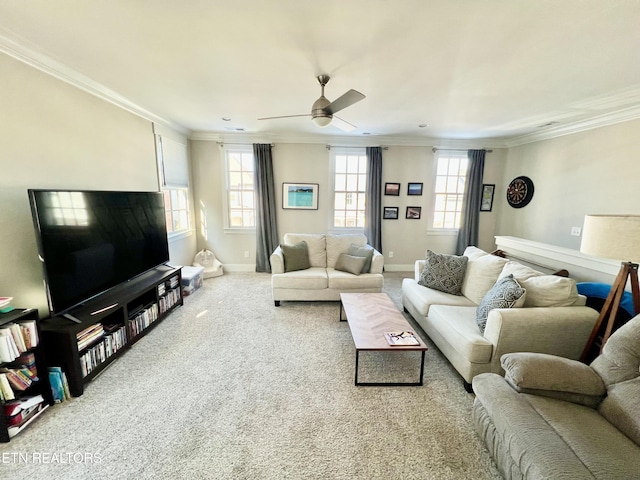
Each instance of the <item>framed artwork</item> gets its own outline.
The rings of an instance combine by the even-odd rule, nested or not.
[[[384,207],[383,214],[383,219],[398,219],[399,209],[398,207]]]
[[[421,208],[423,207],[417,206],[407,206],[406,209],[406,219],[420,219],[421,215]]]
[[[319,184],[301,183],[283,183],[283,193],[282,197],[283,205],[283,209],[301,209],[318,210],[318,194]]]
[[[480,211],[485,211],[489,212],[492,210],[493,198],[494,198],[495,184],[483,184],[482,189],[482,196],[481,200]]]
[[[410,195],[422,195],[423,191],[423,183],[408,183],[408,189],[407,194]]]
[[[385,195],[398,196],[400,195],[400,183],[385,183]]]

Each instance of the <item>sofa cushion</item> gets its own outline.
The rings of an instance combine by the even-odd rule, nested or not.
[[[501,359],[501,365],[505,371],[505,379],[516,391],[555,398],[596,408],[606,395],[606,390],[603,382],[599,375],[589,366],[577,361],[557,356],[540,353],[522,352],[503,354]]]
[[[629,380],[638,377],[640,370],[640,316],[639,314],[615,331],[605,344],[602,353],[591,363],[591,367],[598,373],[607,386],[612,384]]]
[[[366,262],[366,257],[350,255],[343,253],[338,257],[335,267],[335,271],[336,270],[347,272],[356,275],[360,275]]]
[[[421,286],[413,278],[404,278],[402,285],[403,295],[415,308],[422,317],[428,317],[431,305],[447,305],[473,307],[477,305],[464,296],[454,295]]]
[[[488,315],[490,311],[496,308],[506,308],[521,307],[524,303],[526,292],[511,275],[498,280],[483,298],[477,308],[476,315],[476,321],[481,333],[484,333]]]
[[[304,270],[310,267],[307,243],[302,241],[293,245],[288,245],[284,244],[280,246],[283,252],[284,262],[284,271],[288,272],[300,270]]]
[[[460,256],[444,254],[440,254],[427,250],[424,267],[421,273],[418,283],[423,286],[455,295],[461,295],[461,289],[466,270],[468,258],[464,256]]]
[[[373,274],[363,274],[356,276],[349,273],[329,268],[326,270],[328,278],[328,287],[335,290],[346,291],[362,290],[377,291],[381,291],[384,281],[383,275]]]
[[[519,282],[530,278],[544,275],[545,274],[532,268],[515,261],[507,261],[498,278],[502,278],[510,274]]]
[[[575,280],[569,278],[552,275],[542,275],[531,277],[520,281],[521,286],[527,290],[527,296],[525,302],[525,307],[555,307],[570,306],[575,304],[579,297]]]
[[[475,246],[467,246],[462,255],[467,257],[471,260],[479,258],[483,256],[488,255],[488,253],[481,249]]]
[[[366,236],[362,234],[328,234],[326,237],[326,266],[329,268],[334,268],[340,254],[343,253],[347,253],[352,244],[364,246],[367,242]]]
[[[371,269],[372,258],[373,256],[374,250],[372,246],[367,244],[363,245],[351,244],[347,252],[347,254],[355,256],[364,257],[365,259],[365,263],[362,269],[361,273],[369,273]]]
[[[309,269],[280,274],[273,274],[271,278],[272,282],[272,288],[291,289],[310,289],[308,290],[325,289],[328,287],[328,278],[326,268],[314,267],[309,268]]]
[[[449,345],[450,345],[464,357],[468,362],[475,363],[490,363],[493,350],[493,344],[481,334],[475,320],[476,307],[468,307],[441,305],[432,305],[430,309],[428,320]]]
[[[292,245],[304,240],[307,244],[309,255],[309,262],[311,267],[321,267],[326,268],[327,264],[326,251],[326,243],[324,234],[309,234],[287,233],[284,237],[284,245]]]
[[[466,272],[461,291],[463,295],[471,300],[477,305],[491,288],[495,283],[504,266],[508,262],[504,258],[489,254],[468,260]]]
[[[640,377],[623,382],[611,385],[607,390],[607,396],[600,405],[599,410],[600,414],[637,444],[640,445]]]

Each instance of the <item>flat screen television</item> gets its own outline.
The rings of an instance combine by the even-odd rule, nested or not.
[[[169,256],[163,194],[155,192],[46,190],[28,189],[40,259],[43,266],[49,309],[52,315],[62,315],[83,303],[168,261]]]

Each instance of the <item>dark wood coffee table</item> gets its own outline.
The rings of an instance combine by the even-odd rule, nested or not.
[[[428,348],[417,334],[415,330],[398,310],[386,293],[341,293],[340,316],[340,321],[347,321],[349,325],[356,349],[355,372],[355,385],[360,386],[423,386],[423,381],[425,352]],[[358,373],[359,355],[360,351],[421,351],[419,382],[358,382]],[[415,335],[420,341],[420,345],[410,346],[390,346],[385,337],[385,332],[399,332],[408,330],[413,331]],[[347,318],[342,318],[344,312]]]

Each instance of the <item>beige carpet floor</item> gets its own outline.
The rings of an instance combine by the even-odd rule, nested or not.
[[[185,305],[174,312],[87,387],[84,395],[48,409],[30,428],[0,448],[0,477],[10,479],[281,479],[491,479],[500,477],[485,447],[472,428],[470,414],[473,396],[465,392],[459,376],[431,343],[426,359],[424,387],[354,387],[353,382],[355,354],[347,323],[338,321],[338,302],[284,302],[276,309],[271,299],[269,274],[227,274],[204,282],[204,287],[185,299]],[[419,353],[395,353],[393,357],[375,353],[362,354],[362,379],[417,378]],[[385,288],[400,309],[402,273],[386,273]]]

